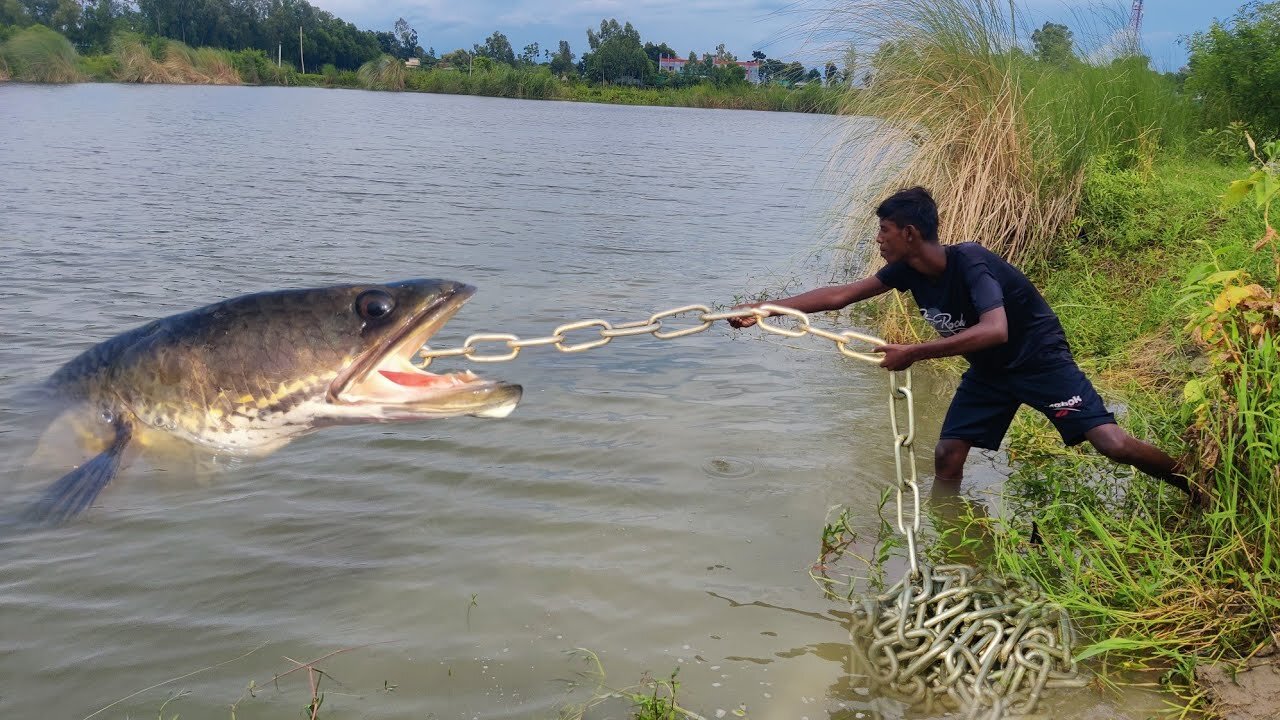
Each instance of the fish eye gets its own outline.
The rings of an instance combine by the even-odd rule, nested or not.
[[[390,315],[395,310],[395,300],[387,291],[379,289],[373,289],[362,292],[356,299],[355,308],[359,315],[367,320],[380,320]]]

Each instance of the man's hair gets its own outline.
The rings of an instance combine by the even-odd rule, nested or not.
[[[882,202],[876,209],[876,216],[882,220],[890,220],[902,229],[910,225],[915,226],[926,241],[937,242],[939,221],[936,203],[927,189],[918,186],[899,190]]]

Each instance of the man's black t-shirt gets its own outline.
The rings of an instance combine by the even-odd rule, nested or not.
[[[945,246],[946,266],[942,275],[934,281],[903,262],[890,263],[876,273],[876,277],[887,286],[901,291],[910,290],[924,318],[945,338],[976,325],[981,314],[1003,305],[1007,317],[1008,341],[1001,345],[965,355],[974,371],[993,372],[1057,365],[1072,358],[1060,321],[1038,291],[1020,271],[1000,257],[973,242]]]

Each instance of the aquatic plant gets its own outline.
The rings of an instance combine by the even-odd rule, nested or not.
[[[401,60],[390,55],[384,55],[364,63],[356,72],[357,77],[362,87],[372,90],[383,90],[400,91],[405,89],[406,75],[408,71]]]
[[[677,679],[679,667],[672,671],[668,679],[656,679],[646,672],[636,684],[621,688],[609,686],[604,667],[597,654],[585,648],[578,648],[568,654],[580,658],[589,663],[589,669],[578,674],[593,684],[592,696],[584,702],[562,708],[559,716],[564,720],[582,720],[591,709],[611,699],[617,698],[624,699],[632,704],[632,720],[705,720],[703,716],[680,705],[676,699],[681,684]],[[745,712],[738,710],[733,714],[745,718]]]
[[[7,67],[7,74],[18,81],[49,83],[71,83],[83,81],[84,77],[77,65],[78,56],[74,48],[68,40],[54,31],[40,25],[34,25],[16,33],[0,46],[0,59]]]

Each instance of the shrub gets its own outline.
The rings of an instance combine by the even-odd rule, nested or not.
[[[91,79],[101,81],[112,81],[116,79],[119,72],[119,64],[117,58],[113,55],[103,55],[80,57],[79,66],[82,72]]]
[[[78,55],[68,40],[53,30],[40,25],[33,25],[14,34],[0,46],[0,57],[8,67],[8,72],[13,78],[21,81],[47,83],[69,83],[82,81],[84,77],[78,67]]]
[[[401,60],[390,55],[384,55],[364,63],[356,72],[357,77],[361,86],[371,90],[386,90],[399,91],[405,89],[407,70]]]

